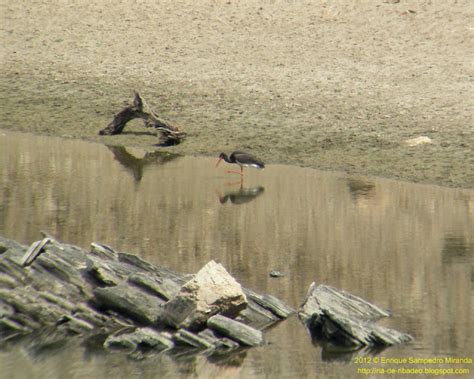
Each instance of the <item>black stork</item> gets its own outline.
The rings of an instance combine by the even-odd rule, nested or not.
[[[228,163],[232,164],[236,164],[240,166],[240,172],[236,171],[229,171],[227,172],[239,173],[243,177],[243,167],[252,167],[262,169],[265,167],[264,163],[250,154],[245,152],[235,151],[228,156],[224,153],[221,153],[215,167],[217,167],[222,160]]]

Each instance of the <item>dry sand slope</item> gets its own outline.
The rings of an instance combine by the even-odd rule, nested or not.
[[[470,0],[450,1],[379,0],[363,1],[254,1],[160,1],[156,0],[90,1],[14,1],[1,0],[0,21],[0,72],[2,128],[69,136],[151,148],[156,139],[135,123],[127,135],[101,138],[96,135],[131,96],[135,87],[163,117],[181,123],[189,133],[187,142],[170,150],[188,154],[212,154],[237,148],[251,150],[269,163],[278,162],[453,186],[474,187],[474,135],[472,102],[473,16],[474,2]],[[419,136],[430,137],[431,143],[408,147],[402,141]]]

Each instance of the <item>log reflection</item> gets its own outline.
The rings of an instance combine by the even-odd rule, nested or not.
[[[374,196],[375,192],[375,186],[372,182],[356,178],[347,178],[347,185],[350,193],[353,200],[356,201],[361,198],[369,198]]]
[[[113,153],[115,160],[129,172],[133,175],[135,182],[139,182],[142,178],[146,167],[150,165],[162,165],[174,160],[180,156],[176,154],[172,154],[165,152],[158,151],[154,152],[146,152],[142,158],[137,157],[131,153],[123,146],[113,146],[107,145],[108,149]]]

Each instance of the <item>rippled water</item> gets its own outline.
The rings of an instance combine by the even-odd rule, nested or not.
[[[181,272],[195,272],[212,259],[219,261],[246,287],[276,296],[295,307],[300,305],[311,282],[316,281],[349,291],[393,312],[394,316],[383,324],[410,333],[416,338],[413,343],[384,350],[378,357],[473,357],[474,321],[473,315],[474,247],[474,190],[453,189],[370,178],[356,177],[288,166],[270,165],[263,171],[248,170],[242,185],[236,175],[227,174],[224,165],[214,168],[215,159],[177,156],[166,153],[149,153],[70,140],[0,132],[0,235],[28,244],[39,238],[42,229],[62,240],[85,248],[95,240]],[[48,377],[91,378],[220,377],[249,378],[272,377],[304,378],[313,377],[355,377],[359,366],[351,355],[334,355],[312,342],[299,321],[294,317],[266,332],[268,345],[219,359],[202,356],[174,357],[163,353],[145,361],[133,361],[119,354],[92,353],[75,339],[67,346],[38,353],[21,344],[0,352],[0,378]],[[283,278],[270,278],[271,269],[286,273]]]

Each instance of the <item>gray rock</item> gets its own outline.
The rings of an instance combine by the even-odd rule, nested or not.
[[[94,327],[91,323],[80,318],[69,315],[64,315],[58,320],[58,324],[64,327],[68,332],[73,333],[79,334],[88,332],[93,331]]]
[[[89,254],[97,256],[98,258],[117,261],[118,259],[118,254],[109,246],[104,244],[96,243],[98,242],[94,242],[92,243],[91,244],[91,249]]]
[[[221,334],[230,338],[238,342],[247,346],[257,346],[262,345],[264,341],[262,332],[249,326],[224,316],[220,315],[216,315],[208,319],[207,324],[211,329],[215,330]]]
[[[285,276],[285,274],[277,270],[272,270],[271,272],[270,270],[269,276],[274,278],[283,277]]]
[[[194,347],[207,349],[216,347],[215,343],[214,343],[203,337],[189,331],[185,329],[180,329],[175,333],[174,338],[180,343]]]
[[[124,279],[118,275],[106,262],[100,261],[90,260],[86,271],[100,283],[109,286],[114,286],[118,284]]]
[[[143,273],[137,273],[132,275],[128,279],[128,281],[154,294],[159,296],[165,300],[169,300],[175,296],[180,290],[181,286],[174,281],[168,278],[161,278],[147,274]]]
[[[298,313],[299,318],[306,326],[313,337],[325,339],[338,345],[354,347],[380,345],[390,345],[407,342],[413,339],[410,335],[377,325],[376,321],[385,317],[389,317],[390,313],[356,296],[329,286],[312,283],[305,300]]]
[[[33,263],[36,258],[44,251],[44,247],[48,244],[53,242],[50,238],[45,238],[43,239],[35,242],[31,244],[31,245],[23,257],[21,261],[21,266],[27,266]]]
[[[262,307],[268,310],[278,317],[281,318],[286,318],[295,312],[295,310],[285,305],[285,304],[275,297],[270,295],[260,295],[247,289],[246,288],[245,292],[248,299],[250,299]]]
[[[15,313],[14,309],[10,304],[3,302],[0,298],[0,319],[10,317]]]
[[[99,307],[116,311],[121,314],[129,317],[145,325],[155,324],[161,312],[161,306],[165,301],[155,296],[149,294],[125,283],[122,283],[116,286],[112,287],[97,288],[93,290]]]

